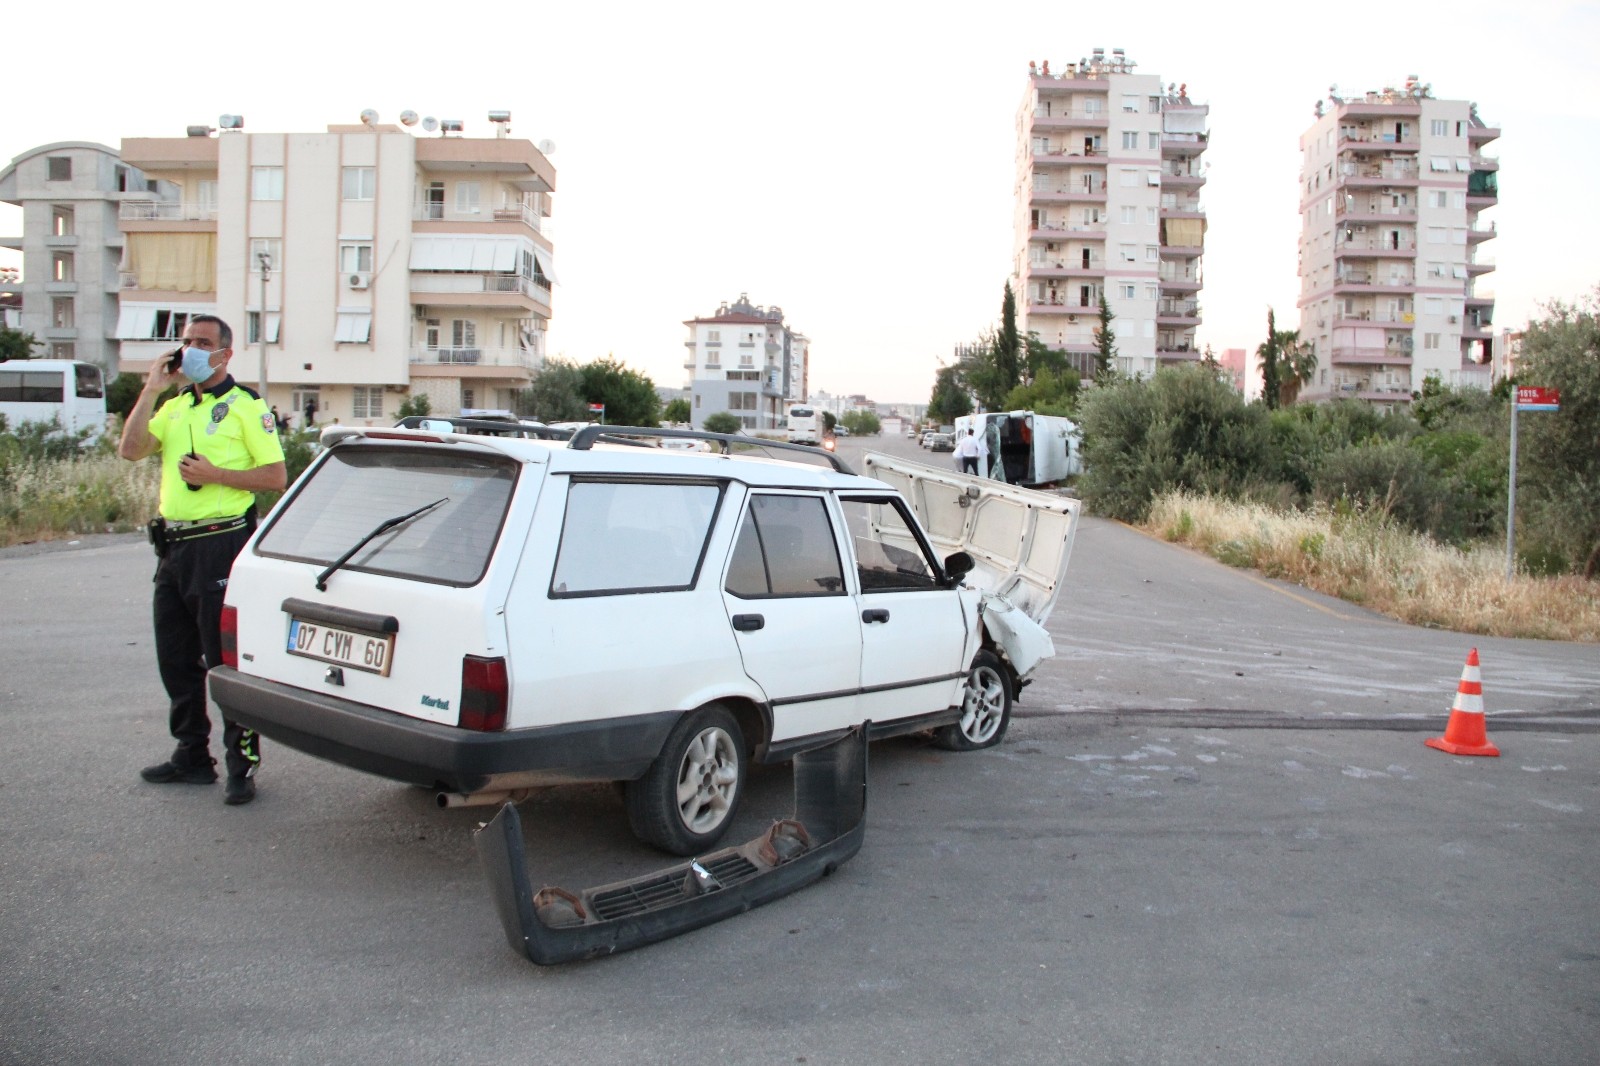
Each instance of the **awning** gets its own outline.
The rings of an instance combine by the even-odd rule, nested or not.
[[[521,252],[529,246],[529,242],[517,237],[418,236],[413,238],[409,265],[411,270],[489,273],[514,273],[518,270]]]
[[[121,307],[115,337],[120,340],[148,340],[153,338],[157,309],[153,306],[128,305]]]
[[[553,254],[537,245],[533,245],[533,253],[541,272],[553,283],[559,283],[553,264]]]
[[[372,315],[370,311],[350,312],[340,310],[337,314],[336,334],[334,339],[336,343],[365,343],[369,341]]]
[[[1170,247],[1197,247],[1203,244],[1204,221],[1200,219],[1165,219],[1163,223],[1166,245]]]
[[[185,293],[214,291],[216,287],[215,272],[215,253],[216,235],[212,233],[158,233],[140,232],[125,234],[124,270],[135,275],[137,288],[166,290]]]

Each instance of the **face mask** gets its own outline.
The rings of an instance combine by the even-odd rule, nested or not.
[[[192,382],[198,385],[209,379],[214,372],[209,361],[213,353],[196,347],[184,347],[180,372]]]

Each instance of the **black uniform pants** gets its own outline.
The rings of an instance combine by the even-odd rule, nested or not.
[[[155,639],[159,671],[170,700],[170,730],[178,745],[172,762],[181,767],[214,765],[207,746],[211,730],[206,683],[207,668],[222,663],[220,622],[229,571],[236,556],[251,534],[253,523],[239,529],[173,543],[157,566],[153,607]],[[225,763],[229,776],[250,774],[260,762],[258,734],[224,720]]]

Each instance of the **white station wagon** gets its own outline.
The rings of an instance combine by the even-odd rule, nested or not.
[[[870,738],[928,729],[948,749],[986,748],[1004,737],[1013,698],[1035,663],[1054,651],[1042,627],[1065,571],[1078,513],[1076,501],[872,455],[873,479],[811,449],[772,445],[775,458],[730,450],[750,440],[684,431],[588,427],[565,441],[467,433],[468,423],[426,422],[424,429],[326,429],[323,452],[263,523],[231,571],[224,617],[225,664],[211,672],[211,694],[228,717],[294,748],[357,769],[438,791],[441,806],[513,802],[533,787],[572,782],[621,781],[630,826],[641,839],[677,855],[701,854],[725,832],[739,803],[749,760],[780,761],[838,739],[865,723]],[[640,446],[650,439],[708,439],[722,455]]]

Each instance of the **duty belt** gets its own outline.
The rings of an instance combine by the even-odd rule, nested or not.
[[[231,531],[245,527],[250,519],[249,513],[235,517],[194,521],[182,521],[166,520],[165,525],[165,538],[168,543],[175,543]]]

